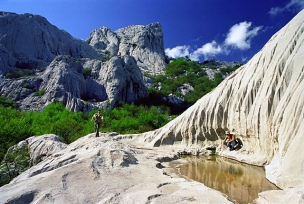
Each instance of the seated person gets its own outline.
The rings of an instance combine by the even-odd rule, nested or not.
[[[236,144],[235,137],[234,135],[228,132],[226,132],[226,135],[224,140],[222,144],[224,147],[224,145],[228,147],[229,147],[230,151],[234,149],[232,148],[234,148]]]

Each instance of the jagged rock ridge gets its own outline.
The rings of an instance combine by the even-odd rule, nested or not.
[[[105,134],[98,138],[94,138],[89,135],[78,140],[64,149],[50,156],[40,163],[22,174],[9,184],[0,188],[0,202],[20,202],[28,199],[32,202],[38,203],[49,202],[68,202],[119,203],[163,203],[169,200],[176,203],[185,203],[189,202],[200,203],[230,203],[223,196],[207,189],[204,185],[193,182],[186,182],[165,176],[162,172],[156,170],[155,166],[163,167],[157,161],[161,162],[166,159],[158,157],[159,151],[165,151],[166,155],[171,154],[178,148],[192,148],[198,152],[203,150],[208,146],[215,145],[220,155],[232,158],[244,162],[257,165],[265,166],[268,179],[284,190],[261,193],[257,203],[302,203],[304,193],[302,142],[304,138],[304,97],[303,93],[304,83],[304,63],[302,59],[304,55],[304,9],[289,23],[271,38],[261,51],[254,56],[249,62],[223,81],[215,90],[202,98],[198,102],[177,118],[158,130],[138,135],[118,135],[112,136]],[[226,130],[234,131],[235,135],[243,140],[244,147],[238,151],[229,151],[221,147],[223,136]],[[134,157],[129,156],[124,151],[131,153]],[[130,164],[127,168],[124,164]],[[149,170],[149,174],[144,173]]]
[[[165,60],[164,47],[162,27],[159,23],[153,23],[146,26],[137,25],[129,26],[125,28],[118,29],[117,31],[113,32],[108,28],[104,27],[97,29],[92,32],[87,40],[89,44],[102,53],[106,52],[110,56],[120,56],[129,55],[134,57],[142,71],[147,72],[154,74],[161,73],[165,67]]]
[[[145,26],[130,26],[114,32],[104,27],[98,30],[93,31],[87,41],[76,39],[66,32],[57,28],[41,16],[29,14],[18,15],[14,13],[0,12],[0,78],[0,95],[15,100],[22,109],[41,110],[46,105],[55,101],[61,101],[72,111],[84,111],[99,108],[113,107],[120,101],[128,103],[133,102],[147,96],[147,92],[142,75],[142,71],[157,73],[161,72],[165,66],[165,60],[162,29],[160,23],[155,23]],[[37,91],[42,94],[37,96]],[[88,71],[85,76],[84,71]]]

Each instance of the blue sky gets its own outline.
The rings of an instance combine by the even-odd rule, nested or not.
[[[40,15],[46,18],[51,23],[57,27],[66,31],[74,37],[85,40],[89,37],[90,32],[103,26],[109,27],[113,31],[131,25],[146,25],[154,22],[158,22],[162,25],[164,36],[164,46],[167,55],[173,57],[189,56],[192,60],[201,61],[212,58],[228,61],[239,61],[246,62],[263,47],[270,37],[290,21],[298,12],[304,8],[304,0],[1,0],[0,11],[14,12],[19,14],[28,13]]]

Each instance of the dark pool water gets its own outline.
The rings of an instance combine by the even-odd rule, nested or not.
[[[209,187],[217,190],[228,196],[228,198],[237,202],[238,203],[252,203],[258,197],[258,193],[268,190],[277,190],[278,188],[273,184],[268,181],[265,177],[265,172],[263,167],[259,167],[242,163],[229,159],[223,157],[213,156],[196,157],[192,156],[183,157],[191,161],[187,164],[181,165],[177,168],[179,168],[181,174],[193,180],[200,182]]]

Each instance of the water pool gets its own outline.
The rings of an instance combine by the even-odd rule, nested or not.
[[[188,178],[202,183],[207,186],[211,188],[219,191],[228,196],[229,199],[238,203],[251,203],[258,197],[258,193],[268,190],[279,190],[276,186],[268,181],[265,177],[265,172],[263,167],[254,166],[243,163],[230,159],[213,155],[214,156],[202,156],[198,157],[192,156],[183,156],[183,158],[189,160],[189,163],[178,166],[180,173]]]

